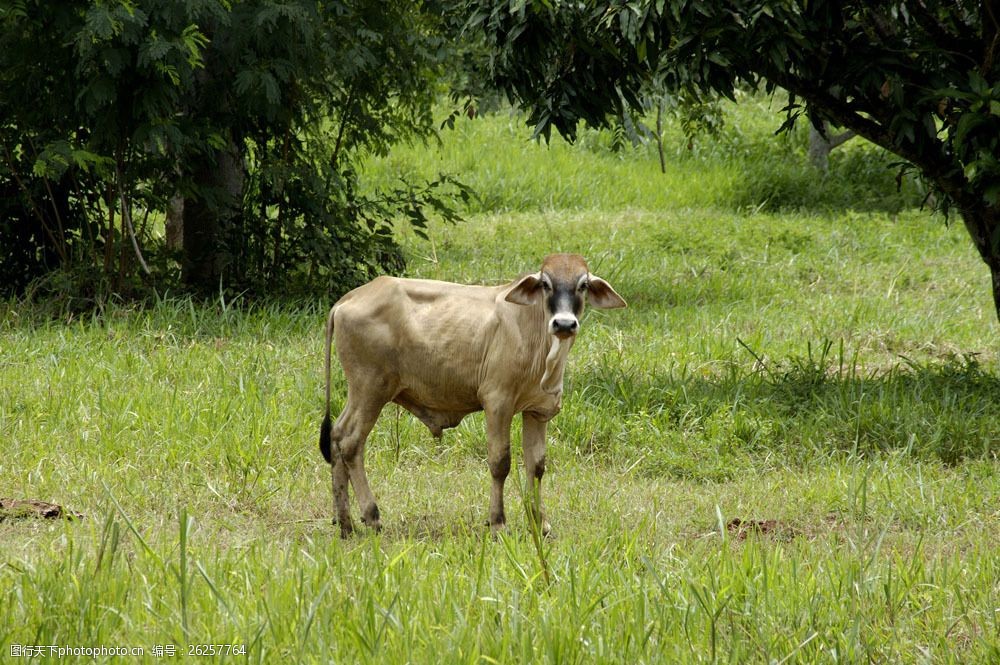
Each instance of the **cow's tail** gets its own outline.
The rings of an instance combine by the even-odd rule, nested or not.
[[[331,446],[331,435],[332,425],[330,415],[331,377],[331,352],[334,327],[334,316],[336,307],[334,306],[329,313],[326,325],[325,352],[325,414],[321,425],[320,438],[320,450],[327,463],[332,463]]]

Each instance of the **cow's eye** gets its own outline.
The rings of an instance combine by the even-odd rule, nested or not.
[[[585,281],[580,283],[578,290],[582,292],[587,290],[589,287],[589,282]]]
[[[548,292],[552,290],[552,286],[549,282],[545,281],[542,281],[541,284],[544,291]]]

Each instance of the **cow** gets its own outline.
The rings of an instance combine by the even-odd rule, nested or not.
[[[385,404],[392,402],[403,407],[424,423],[436,438],[472,412],[485,411],[489,468],[492,479],[488,522],[494,533],[505,528],[504,485],[510,469],[510,429],[514,415],[522,414],[524,467],[534,490],[528,513],[545,534],[551,529],[542,509],[540,486],[546,465],[546,423],[561,410],[565,362],[578,332],[585,303],[600,309],[624,308],[627,304],[608,282],[592,274],[582,256],[558,253],[545,258],[539,271],[501,286],[471,286],[439,281],[381,276],[347,293],[333,306],[327,319],[325,356],[326,412],[321,426],[320,450],[331,467],[334,508],[343,538],[354,531],[347,493],[350,480],[366,526],[381,529],[380,513],[366,475],[363,457],[367,438]],[[335,335],[337,353],[347,381],[347,403],[334,424],[330,418],[331,344]]]

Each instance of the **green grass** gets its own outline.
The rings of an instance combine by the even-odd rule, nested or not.
[[[472,416],[438,442],[407,414],[387,407],[370,440],[366,460],[386,530],[341,541],[333,525],[328,472],[315,445],[322,406],[322,325],[329,300],[301,306],[205,306],[169,299],[145,308],[113,304],[90,316],[53,319],[17,302],[0,307],[0,496],[51,500],[86,515],[81,522],[0,521],[0,661],[10,660],[11,644],[143,647],[150,662],[154,645],[242,644],[252,662],[805,662],[996,662],[1000,657],[1000,533],[998,327],[988,293],[988,278],[963,231],[912,207],[914,192],[895,194],[885,158],[857,144],[834,153],[830,177],[818,182],[805,165],[801,136],[775,145],[767,132],[778,123],[761,101],[729,112],[724,140],[674,152],[665,178],[647,147],[609,153],[606,134],[586,133],[579,146],[531,144],[517,119],[502,115],[461,122],[440,147],[406,147],[369,167],[371,182],[452,170],[485,193],[464,224],[431,226],[431,243],[401,232],[413,276],[495,283],[534,268],[549,251],[577,251],[630,302],[628,310],[588,313],[571,357],[563,412],[550,425],[549,464],[543,490],[557,537],[535,548],[517,490],[519,472],[508,481],[509,534],[493,541],[485,527],[488,483],[482,416]],[[746,194],[754,164],[780,172],[784,194],[760,198]],[[741,539],[725,525],[734,520],[776,520],[776,531]],[[335,371],[334,400],[344,400],[343,377]]]
[[[474,120],[461,120],[437,142],[397,147],[389,157],[368,163],[367,180],[372,186],[390,186],[403,179],[433,179],[440,173],[456,174],[480,194],[470,211],[492,213],[581,210],[659,210],[721,208],[746,213],[765,211],[841,211],[847,209],[896,213],[920,203],[925,192],[912,178],[902,178],[897,188],[898,159],[856,138],[832,153],[829,175],[823,176],[807,166],[808,121],[802,118],[793,132],[776,137],[772,134],[784,118],[778,113],[784,102],[746,96],[739,104],[723,108],[724,130],[718,137],[697,136],[690,144],[675,122],[664,125],[666,172],[662,174],[654,142],[632,147],[626,139],[623,146],[613,151],[613,132],[581,129],[577,145],[570,145],[554,134],[549,146],[533,140],[520,115],[507,111]]]

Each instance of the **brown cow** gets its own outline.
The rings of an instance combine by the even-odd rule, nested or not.
[[[627,304],[606,281],[590,273],[585,260],[578,255],[559,254],[546,257],[539,271],[502,286],[471,286],[437,281],[380,277],[346,294],[331,309],[326,326],[326,413],[321,429],[320,450],[331,466],[334,504],[343,537],[353,532],[347,488],[350,479],[366,525],[380,529],[380,513],[368,483],[363,457],[366,440],[384,405],[394,401],[418,417],[436,437],[474,411],[485,411],[488,445],[488,463],[492,477],[489,522],[494,532],[505,525],[503,489],[510,467],[510,428],[514,414],[522,413],[524,462],[528,479],[535,479],[533,513],[545,533],[550,529],[541,509],[540,483],[545,469],[546,423],[560,411],[566,359],[575,338],[586,299],[596,308],[621,308]],[[346,406],[334,424],[330,419],[330,349],[333,336],[348,385]]]

